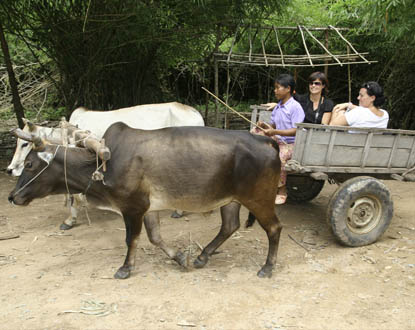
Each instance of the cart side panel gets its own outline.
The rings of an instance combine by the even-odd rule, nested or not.
[[[336,136],[335,145],[339,146],[343,145],[353,147],[364,147],[366,141],[367,133],[350,133],[346,131],[338,131]],[[370,147],[393,148],[394,139],[395,135],[389,134],[373,134],[373,136]],[[319,130],[313,129],[313,143],[322,144],[329,144],[330,134],[331,130],[327,129],[321,129]],[[398,142],[397,147],[404,149],[411,149],[414,140],[414,136],[405,135],[401,135]],[[304,131],[310,131],[308,129]]]
[[[309,132],[309,130],[303,129],[298,129],[296,132],[295,142],[293,154],[292,159],[297,160],[300,164],[302,161],[305,147],[307,136]]]
[[[312,166],[316,166],[329,168],[336,167],[355,167],[360,168],[371,167],[387,171],[393,168],[395,172],[397,168],[405,169],[414,167],[415,163],[415,134],[400,133],[396,130],[384,132],[377,132],[372,130],[356,132],[351,133],[347,130],[337,130],[324,126],[308,128],[301,127],[297,130],[295,147],[292,159],[296,161],[303,167]]]

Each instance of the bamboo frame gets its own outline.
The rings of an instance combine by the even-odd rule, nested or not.
[[[284,55],[266,54],[267,62],[264,61],[264,53],[260,54],[244,54],[234,53],[232,56],[232,60],[228,60],[226,54],[220,53],[213,53],[216,59],[221,62],[228,62],[230,63],[235,60],[240,61],[244,61],[256,63],[261,63],[264,65],[274,63],[278,63],[285,64],[303,62],[309,62],[309,58],[311,58],[313,62],[313,65],[318,64],[315,62],[323,62],[325,63],[331,59],[333,59],[333,56],[328,54],[298,55]],[[338,54],[334,56],[339,60],[333,63],[336,65],[343,65],[348,64],[352,62],[356,62],[357,58],[359,61],[357,62],[368,63],[369,61],[365,61],[360,61],[360,56],[353,54]],[[370,61],[369,63],[374,63],[378,61]],[[226,60],[222,59],[226,56]],[[366,53],[359,53],[362,54],[368,54]]]
[[[305,64],[291,64],[285,63],[284,65],[281,63],[273,63],[275,64],[268,63],[269,68],[270,67],[305,67],[310,66],[309,64],[303,65]],[[231,61],[227,62],[226,60],[218,60],[218,62],[223,62],[231,64],[258,66],[265,66],[265,64],[263,63],[252,63],[240,61]],[[314,63],[313,66],[314,67],[334,66],[338,66],[338,64],[336,63],[327,63],[329,64],[324,63],[318,64]],[[367,64],[367,62],[361,61],[355,61],[351,62],[347,62],[344,64]],[[371,61],[368,63],[375,63],[378,61]]]
[[[346,38],[342,34],[340,31],[347,31],[347,28],[340,28],[330,25],[327,27],[307,27],[300,25],[296,27],[286,27],[288,26],[279,27],[273,26],[249,26],[249,54],[234,53],[233,51],[239,31],[239,25],[233,39],[229,52],[225,53],[214,52],[214,56],[217,62],[225,62],[229,65],[244,65],[274,67],[319,67],[324,66],[326,67],[335,65],[366,64],[377,63],[377,61],[370,61],[364,57],[368,52],[358,52]],[[283,53],[282,46],[278,34],[278,30],[299,31],[305,51],[306,55],[288,55]],[[348,50],[347,54],[335,54],[328,49],[328,32],[335,31],[338,36],[345,42]],[[280,54],[267,54],[265,48],[266,42],[272,31],[274,31],[276,41]],[[261,38],[260,42],[262,54],[254,54],[252,50],[253,46],[253,41],[257,35],[259,30],[270,30],[265,39]],[[306,35],[304,31],[324,50],[325,54],[311,54],[306,41]],[[326,41],[326,46],[316,38],[312,31],[325,31]],[[252,27],[256,29],[254,36],[252,38],[251,31]],[[350,48],[354,53],[349,53]]]

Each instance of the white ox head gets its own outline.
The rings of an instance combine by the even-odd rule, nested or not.
[[[32,149],[32,142],[26,141],[22,139],[18,138],[17,143],[16,149],[11,162],[7,168],[7,173],[13,176],[20,176],[23,170],[24,166],[24,162],[27,156]],[[29,133],[33,136],[43,137],[49,134],[53,130],[50,128],[36,125],[27,120],[28,119],[23,118],[23,121],[25,124],[23,131]]]

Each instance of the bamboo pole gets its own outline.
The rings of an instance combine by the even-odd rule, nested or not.
[[[216,59],[214,62],[214,83],[215,93],[219,94],[219,75],[218,62]],[[216,99],[215,101],[215,125],[217,128],[219,119],[218,112],[219,105]]]
[[[358,55],[367,55],[370,53],[366,52],[363,52],[358,54],[351,53],[353,54],[336,54],[336,57],[340,58],[347,58],[348,55],[351,58],[356,58],[361,57]],[[310,54],[311,59],[320,58],[327,58],[329,59],[333,57],[325,53],[321,53],[323,54]],[[308,59],[308,55],[294,55],[284,54],[283,56],[284,58],[289,59],[295,59],[299,57],[305,58]],[[248,57],[249,54],[245,53],[234,53],[233,52],[232,57]],[[226,58],[227,57],[227,53],[216,52],[212,54],[218,57]],[[282,56],[279,54],[267,54],[268,58],[281,58]],[[263,53],[251,53],[251,56],[258,58],[263,58]]]
[[[305,47],[306,52],[308,56],[309,61],[311,66],[314,67],[313,63],[310,56],[307,46],[305,41],[304,34],[300,25],[298,25],[298,28],[301,34],[302,39],[304,47]]]
[[[329,39],[328,30],[326,30],[325,33],[325,39],[326,47],[328,48]],[[326,65],[324,69],[324,72],[327,79],[328,79],[328,65]],[[327,59],[325,62],[327,64],[329,63]]]
[[[241,114],[228,105],[214,94],[208,90],[204,87],[202,87],[202,89],[212,96],[226,107],[235,113],[246,121],[258,128],[262,130],[262,131],[266,131],[261,127],[259,126],[255,123],[250,120],[246,117]]]
[[[228,62],[227,69],[227,76],[226,93],[226,104],[228,103],[229,97],[230,78],[229,69],[229,64]],[[224,129],[227,129],[228,124],[227,121],[227,108],[225,108],[224,123]]]
[[[348,88],[349,98],[349,102],[351,102],[351,79],[350,64],[348,64]],[[350,50],[349,47],[350,46],[347,46],[347,50],[348,54]]]
[[[248,58],[249,62],[251,61],[252,47],[251,31],[251,29],[249,29],[249,54]]]
[[[233,39],[232,42],[229,53],[228,54],[228,60],[229,62],[232,52],[236,39],[238,31],[238,27],[236,31]]]
[[[281,56],[281,61],[284,68],[285,68],[284,57],[282,49],[280,44],[278,35],[277,30],[273,24],[273,26],[276,38],[277,43]]]
[[[370,64],[370,63],[367,59],[360,55],[348,40],[339,32],[339,28],[337,28],[331,25],[329,25],[330,28],[336,31],[339,36],[340,36],[342,40],[344,40],[351,49],[358,55],[368,64]]]
[[[341,66],[343,66],[343,63],[339,61],[339,59],[328,50],[320,41],[316,38],[315,37],[307,28],[307,27],[303,26],[305,27],[303,27],[306,31],[326,52],[328,54],[337,61],[340,65]]]
[[[263,40],[261,38],[261,42],[263,53],[265,64],[265,66],[268,66],[268,62],[266,54],[265,47]]]
[[[279,30],[298,30],[298,25],[297,27],[291,26],[292,27],[286,26],[281,26],[279,27],[275,27]],[[323,31],[327,30],[327,27],[311,27],[313,28],[308,28],[312,31]],[[268,26],[251,26],[251,27],[259,29],[272,29],[272,27]],[[348,31],[351,29],[347,28],[336,28],[340,31]],[[243,24],[242,26],[244,26]]]

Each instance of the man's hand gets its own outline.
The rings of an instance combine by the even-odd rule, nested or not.
[[[267,123],[260,121],[258,121],[256,125],[259,127],[263,128],[264,129],[271,129],[272,127]]]
[[[265,129],[264,132],[265,135],[270,137],[276,134],[275,133],[274,131],[276,131],[272,128],[267,128],[269,129]]]

